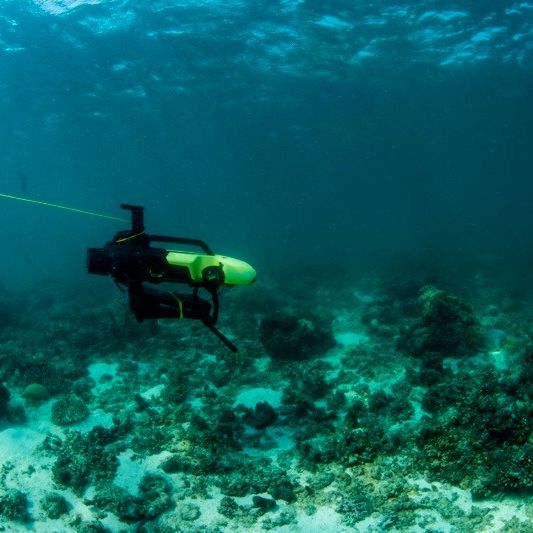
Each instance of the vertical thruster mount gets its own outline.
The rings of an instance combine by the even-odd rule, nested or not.
[[[131,230],[132,234],[137,234],[141,233],[145,231],[144,222],[144,207],[127,204],[121,204],[121,208],[127,210],[131,211],[131,218],[132,226]]]

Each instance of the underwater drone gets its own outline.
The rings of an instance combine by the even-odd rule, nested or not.
[[[170,318],[199,320],[210,330],[231,350],[237,352],[237,347],[215,327],[219,312],[219,292],[225,286],[248,285],[255,281],[256,271],[244,261],[220,255],[215,255],[204,241],[194,239],[146,234],[144,224],[144,207],[122,204],[122,208],[131,212],[131,229],[118,232],[113,239],[102,248],[89,248],[87,254],[87,263],[89,274],[110,275],[119,287],[123,286],[128,290],[129,306],[137,320]],[[144,284],[174,283],[187,285],[192,291],[186,294],[155,289]],[[165,248],[152,247],[150,243],[165,243],[199,247],[204,253],[195,253],[188,251],[169,250]],[[199,292],[202,288],[210,295],[210,301],[200,297]]]

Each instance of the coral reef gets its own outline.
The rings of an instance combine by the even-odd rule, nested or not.
[[[332,334],[330,325],[308,314],[301,316],[283,311],[279,311],[263,317],[260,327],[260,341],[269,355],[276,359],[301,360],[309,358],[314,355],[324,353],[336,344]]]
[[[533,494],[533,478],[532,447],[529,441],[531,435],[533,410],[529,399],[524,396],[513,397],[506,394],[505,389],[510,385],[508,376],[500,378],[490,371],[479,375],[459,374],[431,388],[425,395],[423,405],[433,416],[425,419],[417,439],[427,469],[442,480],[471,489],[477,498],[488,497],[495,494],[510,493]]]
[[[349,293],[322,286],[319,298],[309,295],[308,305],[317,315],[280,310],[268,291],[258,290],[257,314],[227,332],[239,332],[240,353],[230,353],[193,324],[164,323],[138,332],[125,318],[126,335],[116,300],[86,305],[43,294],[28,307],[30,319],[0,333],[0,436],[9,455],[0,467],[0,521],[8,527],[53,528],[67,532],[111,531],[184,532],[266,531],[291,528],[306,532],[325,521],[324,531],[491,530],[498,506],[505,505],[508,518],[499,531],[521,531],[533,515],[532,383],[533,347],[527,309],[500,310],[485,291],[475,299],[475,309],[441,288],[410,286]],[[287,294],[287,300],[305,304],[303,286],[296,295]],[[48,477],[48,482],[39,493],[32,488]],[[499,330],[485,346],[486,331]],[[332,308],[339,311],[334,320],[327,318]],[[230,303],[238,310],[238,295]]]
[[[61,446],[57,459],[52,468],[53,478],[59,485],[73,489],[78,494],[82,494],[87,486],[91,483],[112,481],[118,467],[118,461],[115,454],[106,447],[115,441],[116,435],[115,431],[96,426],[86,436],[76,431],[69,434]]]
[[[86,404],[78,395],[70,394],[56,401],[52,407],[51,418],[53,423],[60,426],[72,425],[85,419],[89,416],[89,410]]]
[[[25,494],[17,489],[9,489],[0,487],[0,516],[6,520],[10,520],[18,522],[26,522],[30,521],[30,517],[28,509],[29,503]]]

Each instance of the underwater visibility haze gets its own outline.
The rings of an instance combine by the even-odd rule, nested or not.
[[[404,2],[328,0],[223,1],[131,0],[0,0],[0,422],[0,527],[8,531],[214,532],[233,531],[481,531],[530,532],[533,520],[532,380],[533,376],[532,230],[533,226],[533,5],[530,1],[413,0]],[[117,250],[113,246],[97,257],[100,277],[87,273],[86,249],[103,247],[132,225],[121,204],[144,206],[147,233],[204,240],[215,253],[243,260],[255,270],[223,258],[227,286],[194,270],[143,271],[146,294],[105,262]],[[206,304],[188,297],[184,271],[202,286],[210,306],[220,299],[219,327],[228,343],[210,332]],[[14,196],[125,219],[120,221],[18,200]],[[144,238],[128,234],[126,248]],[[186,255],[174,254],[169,263],[186,261]],[[150,244],[180,250],[179,244]]]

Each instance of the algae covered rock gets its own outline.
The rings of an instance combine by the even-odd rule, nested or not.
[[[331,325],[310,315],[300,316],[282,311],[278,311],[263,318],[260,327],[260,340],[266,351],[272,358],[290,360],[303,360],[318,354],[322,354],[336,345],[332,334]]]
[[[368,495],[360,494],[355,495],[351,494],[348,496],[344,496],[339,503],[336,509],[337,512],[342,515],[342,522],[347,526],[351,528],[355,528],[357,523],[363,520],[372,514],[373,510],[373,501]]]
[[[28,522],[31,518],[28,511],[28,501],[26,495],[21,491],[14,489],[0,488],[0,517],[7,520],[23,522]]]
[[[31,383],[25,387],[22,393],[22,397],[30,404],[37,404],[46,401],[50,395],[48,389],[44,386],[38,383]]]
[[[57,425],[62,426],[70,425],[81,421],[85,419],[89,416],[89,410],[84,401],[80,397],[73,394],[70,394],[56,401],[52,407],[52,412],[51,414],[52,422]]]
[[[428,390],[422,406],[433,415],[422,420],[416,443],[421,453],[419,460],[420,468],[430,473],[435,479],[470,489],[475,498],[484,498],[502,494],[529,496],[533,495],[533,446],[531,442],[531,406],[525,391],[523,397],[513,397],[506,394],[505,389],[509,384],[509,376],[499,377],[492,369],[474,375],[467,373],[459,373]],[[516,395],[523,392],[519,389],[512,392]]]
[[[282,528],[285,526],[293,526],[297,523],[297,519],[296,512],[293,508],[287,507],[279,513],[270,518],[265,519],[262,524],[262,528],[266,530],[270,530],[278,528]]]
[[[114,484],[106,484],[100,488],[91,502],[99,508],[104,509],[113,513],[122,521],[126,523],[134,523],[139,521],[144,517],[143,506],[143,500],[132,495],[124,489]]]
[[[296,500],[296,496],[295,491],[296,486],[290,481],[286,475],[282,474],[271,481],[268,492],[275,500],[281,499],[288,503],[292,503]]]
[[[4,385],[0,383],[0,420],[8,414],[8,406],[11,395],[8,389]]]
[[[250,489],[250,484],[246,477],[241,475],[240,472],[233,472],[227,475],[222,476],[219,482],[221,487],[221,493],[227,496],[240,497],[244,497],[249,493]]]
[[[259,430],[264,429],[275,423],[278,417],[277,413],[269,403],[265,401],[266,402],[258,402],[253,410],[248,408],[243,417],[243,422]]]
[[[253,498],[253,506],[259,509],[261,513],[265,513],[271,511],[275,509],[277,504],[275,500],[271,498],[264,497],[256,494]]]
[[[106,446],[116,438],[112,431],[96,425],[87,435],[83,435],[79,432],[74,432],[69,434],[62,445],[55,463],[52,469],[53,478],[59,485],[73,489],[78,494],[82,494],[88,485],[92,483],[112,481],[118,467],[118,459]]]
[[[55,353],[51,354],[48,351],[40,352],[34,355],[26,357],[22,357],[14,362],[14,366],[21,374],[21,384],[26,386],[37,383],[45,387],[53,395],[67,392],[75,380],[83,377],[84,373],[84,356],[74,349],[72,354]]]
[[[238,519],[242,517],[246,512],[245,508],[237,503],[232,497],[224,496],[221,500],[217,509],[218,513],[230,519]]]
[[[60,494],[54,492],[50,492],[45,495],[41,500],[40,504],[43,511],[48,518],[53,519],[57,519],[68,512],[69,506],[65,498]]]
[[[142,479],[139,485],[139,493],[143,501],[143,512],[145,517],[149,519],[153,519],[174,506],[171,496],[171,486],[167,479],[160,475],[148,473]]]
[[[74,523],[75,529],[73,530],[77,533],[113,533],[112,530],[106,527],[98,520],[88,522],[84,522],[79,520]]]
[[[215,472],[217,468],[216,456],[208,450],[200,446],[196,446],[184,454],[176,454],[169,457],[161,463],[160,468],[167,473],[176,473],[180,472],[189,473],[198,476],[209,474]]]
[[[131,524],[145,520],[152,520],[175,505],[171,497],[171,487],[169,482],[162,476],[148,472],[142,479],[139,486],[139,497],[132,495],[126,490],[111,483],[101,485],[91,503],[97,507],[113,513],[123,522]]]
[[[191,503],[184,503],[180,508],[179,514],[181,519],[187,522],[191,522],[197,520],[201,516],[201,512],[199,506],[195,504]]]
[[[458,297],[431,286],[424,286],[421,291],[419,299],[421,310],[421,315],[417,322],[404,332],[399,342],[400,348],[404,351],[417,356],[435,353],[452,356],[456,355],[473,354],[481,348],[483,338],[480,325],[471,307]]]

